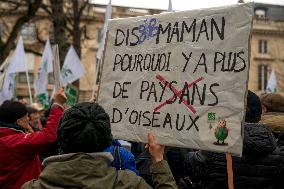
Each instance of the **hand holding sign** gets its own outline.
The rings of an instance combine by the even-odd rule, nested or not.
[[[164,150],[164,146],[157,144],[157,142],[155,134],[151,133],[148,133],[148,144],[146,144],[145,148],[148,149],[153,161],[157,163],[158,162],[162,161],[163,160]]]

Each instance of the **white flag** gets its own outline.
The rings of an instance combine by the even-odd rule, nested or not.
[[[60,74],[61,84],[62,86],[66,86],[69,83],[71,83],[83,76],[85,72],[85,70],[81,63],[80,64],[80,60],[73,46],[74,45],[71,45],[65,58],[63,66]]]
[[[173,11],[172,6],[172,2],[173,1],[169,0],[168,8],[168,12],[172,12]]]
[[[19,40],[18,41],[17,46],[14,52],[12,57],[11,62],[8,67],[6,72],[4,82],[3,87],[0,93],[0,104],[1,104],[6,100],[10,100],[13,96],[14,92],[15,80],[14,82],[15,74],[15,73],[20,72],[25,72],[27,68],[26,62],[24,49],[22,37],[20,36]]]
[[[100,33],[100,37],[102,37],[101,42],[100,42],[98,50],[96,55],[97,59],[99,59],[100,60],[103,54],[105,44],[105,40],[108,26],[108,20],[111,19],[112,11],[112,9],[111,0],[110,0],[107,6],[105,16],[104,25],[101,35]]]
[[[274,69],[272,69],[267,85],[266,90],[268,92],[276,92],[277,90],[277,81]]]
[[[49,39],[47,39],[43,53],[41,61],[41,67],[38,76],[37,80],[35,82],[35,91],[36,95],[39,95],[47,92],[48,78],[48,73],[49,73],[53,71],[53,66],[52,62],[53,60],[53,56],[51,47]]]

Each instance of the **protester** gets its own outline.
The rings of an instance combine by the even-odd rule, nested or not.
[[[258,123],[261,118],[262,109],[260,100],[258,96],[250,91],[249,90],[247,98],[247,107],[244,128],[244,137],[243,158],[233,157],[233,163],[234,185],[235,189],[279,189],[283,188],[284,168],[284,158],[283,154],[276,144],[276,141],[270,129],[263,125]],[[181,188],[191,188],[214,189],[227,189],[228,187],[227,177],[226,158],[224,154],[216,153],[205,151],[199,151],[197,152],[192,152],[187,154],[185,164],[185,172],[187,172],[187,177],[181,180],[179,184]]]
[[[58,130],[58,144],[62,154],[60,155],[47,158],[43,163],[45,167],[38,180],[30,181],[23,186],[23,189],[33,189],[76,188],[80,188],[84,189],[91,188],[100,188],[104,189],[121,188],[129,188],[144,189],[151,188],[143,179],[131,171],[127,170],[117,170],[110,165],[113,160],[112,154],[102,151],[111,144],[112,140],[110,125],[110,120],[109,116],[99,104],[86,102],[75,105],[65,112],[60,122]],[[155,188],[177,188],[169,167],[167,163],[163,158],[164,151],[164,147],[156,143],[156,139],[153,134],[149,134],[148,139],[149,143],[148,148],[154,162],[152,168],[152,174],[155,185]]]
[[[273,132],[275,136],[279,139],[280,135],[284,132],[284,94],[282,93],[269,93],[261,95],[262,108],[263,112],[261,122],[268,126]]]
[[[30,106],[27,106],[27,110],[29,119],[29,125],[32,127],[33,131],[38,131],[42,130],[42,126],[40,120],[40,115],[38,110]]]
[[[136,169],[135,161],[134,156],[132,153],[122,146],[120,142],[117,140],[113,140],[111,145],[106,149],[103,151],[108,152],[110,152],[112,155],[114,159],[114,160],[112,163],[113,166],[118,170],[123,170],[127,169],[132,171],[136,174],[138,175],[138,171]]]
[[[170,167],[172,173],[176,182],[178,182],[183,176],[184,178],[184,156],[192,149],[188,149],[176,147],[166,147],[165,150],[165,157]],[[143,151],[137,156],[136,161],[136,166],[140,176],[143,177],[146,182],[150,185],[154,187],[150,168],[152,164],[151,158],[148,152],[147,151]]]
[[[40,152],[46,148],[50,144],[56,141],[56,132],[59,121],[63,113],[62,105],[65,101],[64,91],[61,88],[55,96],[55,102],[52,107],[46,126],[42,131],[33,132],[28,122],[28,113],[26,107],[22,103],[18,102],[7,101],[2,104],[0,108],[0,189],[19,189],[27,181],[38,178],[42,168],[39,156]]]
[[[17,101],[25,105],[29,105],[28,104],[27,100],[23,97],[19,97],[17,98],[18,100]]]

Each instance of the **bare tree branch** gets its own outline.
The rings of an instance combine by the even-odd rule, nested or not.
[[[28,7],[26,13],[18,19],[17,20],[13,27],[7,40],[5,44],[2,44],[2,46],[0,46],[0,65],[1,65],[9,54],[10,50],[13,48],[16,37],[17,39],[18,33],[23,25],[34,17],[37,11],[42,3],[42,0],[37,0],[35,1],[29,1]]]
[[[40,8],[44,10],[48,15],[52,17],[52,14],[53,16],[51,9],[50,11],[51,7],[47,6],[46,4],[42,4]]]
[[[39,56],[43,56],[41,55],[43,54],[38,51],[34,49],[30,48],[25,48],[25,52],[32,53]]]
[[[82,13],[87,6],[88,4],[89,6],[89,4],[88,0],[85,0],[83,4],[80,8],[78,14],[79,17],[81,17]]]

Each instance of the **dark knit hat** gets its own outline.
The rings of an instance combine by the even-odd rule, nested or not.
[[[66,111],[60,121],[58,131],[58,143],[60,150],[64,153],[71,153],[84,152],[88,153],[95,152],[101,152],[112,143],[112,138],[110,124],[110,120],[109,116],[101,106],[96,103],[86,102],[77,104]]]
[[[260,118],[262,113],[262,108],[260,99],[256,94],[249,90],[247,95],[247,99],[246,116],[246,120],[254,120]]]
[[[21,104],[23,103],[12,101],[5,101],[0,107],[0,121],[6,122],[9,123],[14,123],[19,119],[23,117],[27,114],[27,110],[25,106],[25,105]]]

